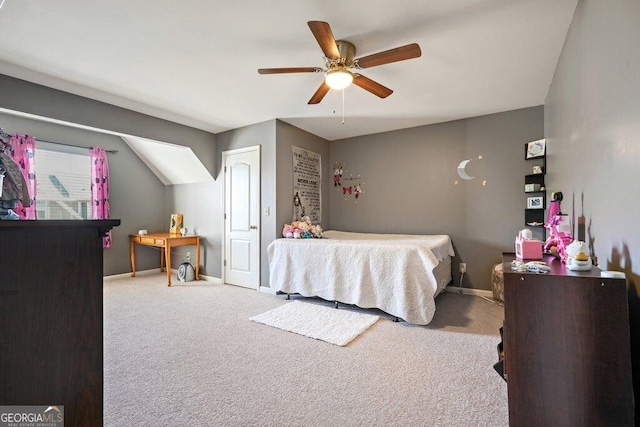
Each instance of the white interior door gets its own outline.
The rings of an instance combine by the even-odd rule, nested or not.
[[[255,289],[259,288],[260,265],[260,146],[223,152],[224,166],[225,191],[224,224],[225,235],[224,242],[224,283]]]

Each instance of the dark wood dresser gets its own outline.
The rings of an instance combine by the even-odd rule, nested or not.
[[[626,280],[622,279],[602,278],[598,267],[582,272],[566,270],[564,264],[552,256],[546,256],[544,260],[551,269],[550,274],[524,273],[512,271],[511,264],[515,257],[513,253],[503,253],[505,318],[504,331],[504,365],[508,391],[510,426],[634,426],[634,404],[632,384]]]
[[[103,253],[101,236],[110,229],[120,224],[120,220],[94,220],[70,221],[0,221],[0,405],[64,405],[65,426],[101,426],[103,422]]]

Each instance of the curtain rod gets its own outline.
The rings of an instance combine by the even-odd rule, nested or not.
[[[72,147],[84,149],[91,149],[94,147],[83,147],[71,144],[51,141],[36,139],[36,141],[52,144]],[[5,138],[10,138],[14,136],[9,134],[8,134],[0,129],[0,137]],[[105,150],[105,152],[109,153],[114,154],[118,153],[118,150]]]

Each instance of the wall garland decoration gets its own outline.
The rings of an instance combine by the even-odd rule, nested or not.
[[[352,196],[357,204],[359,197],[365,192],[362,188],[365,183],[361,179],[360,174],[354,177],[351,173],[349,177],[343,177],[347,171],[344,168],[344,163],[335,162],[333,167],[334,173],[334,187],[341,191],[346,201]],[[350,182],[357,181],[354,183]]]

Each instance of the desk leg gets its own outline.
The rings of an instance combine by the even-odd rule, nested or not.
[[[135,244],[133,239],[130,239],[130,259],[132,274],[131,272],[131,277],[135,277],[136,273],[135,249]]]
[[[169,242],[167,238],[167,241],[165,247],[165,257],[167,276],[167,285],[171,287],[171,258],[170,260],[171,247]]]
[[[200,255],[200,238],[198,237],[196,241],[196,257],[195,276],[195,280],[200,280],[199,275]]]
[[[165,262],[165,253],[166,247],[163,246],[160,251],[160,266],[161,272],[164,272],[166,263]]]

